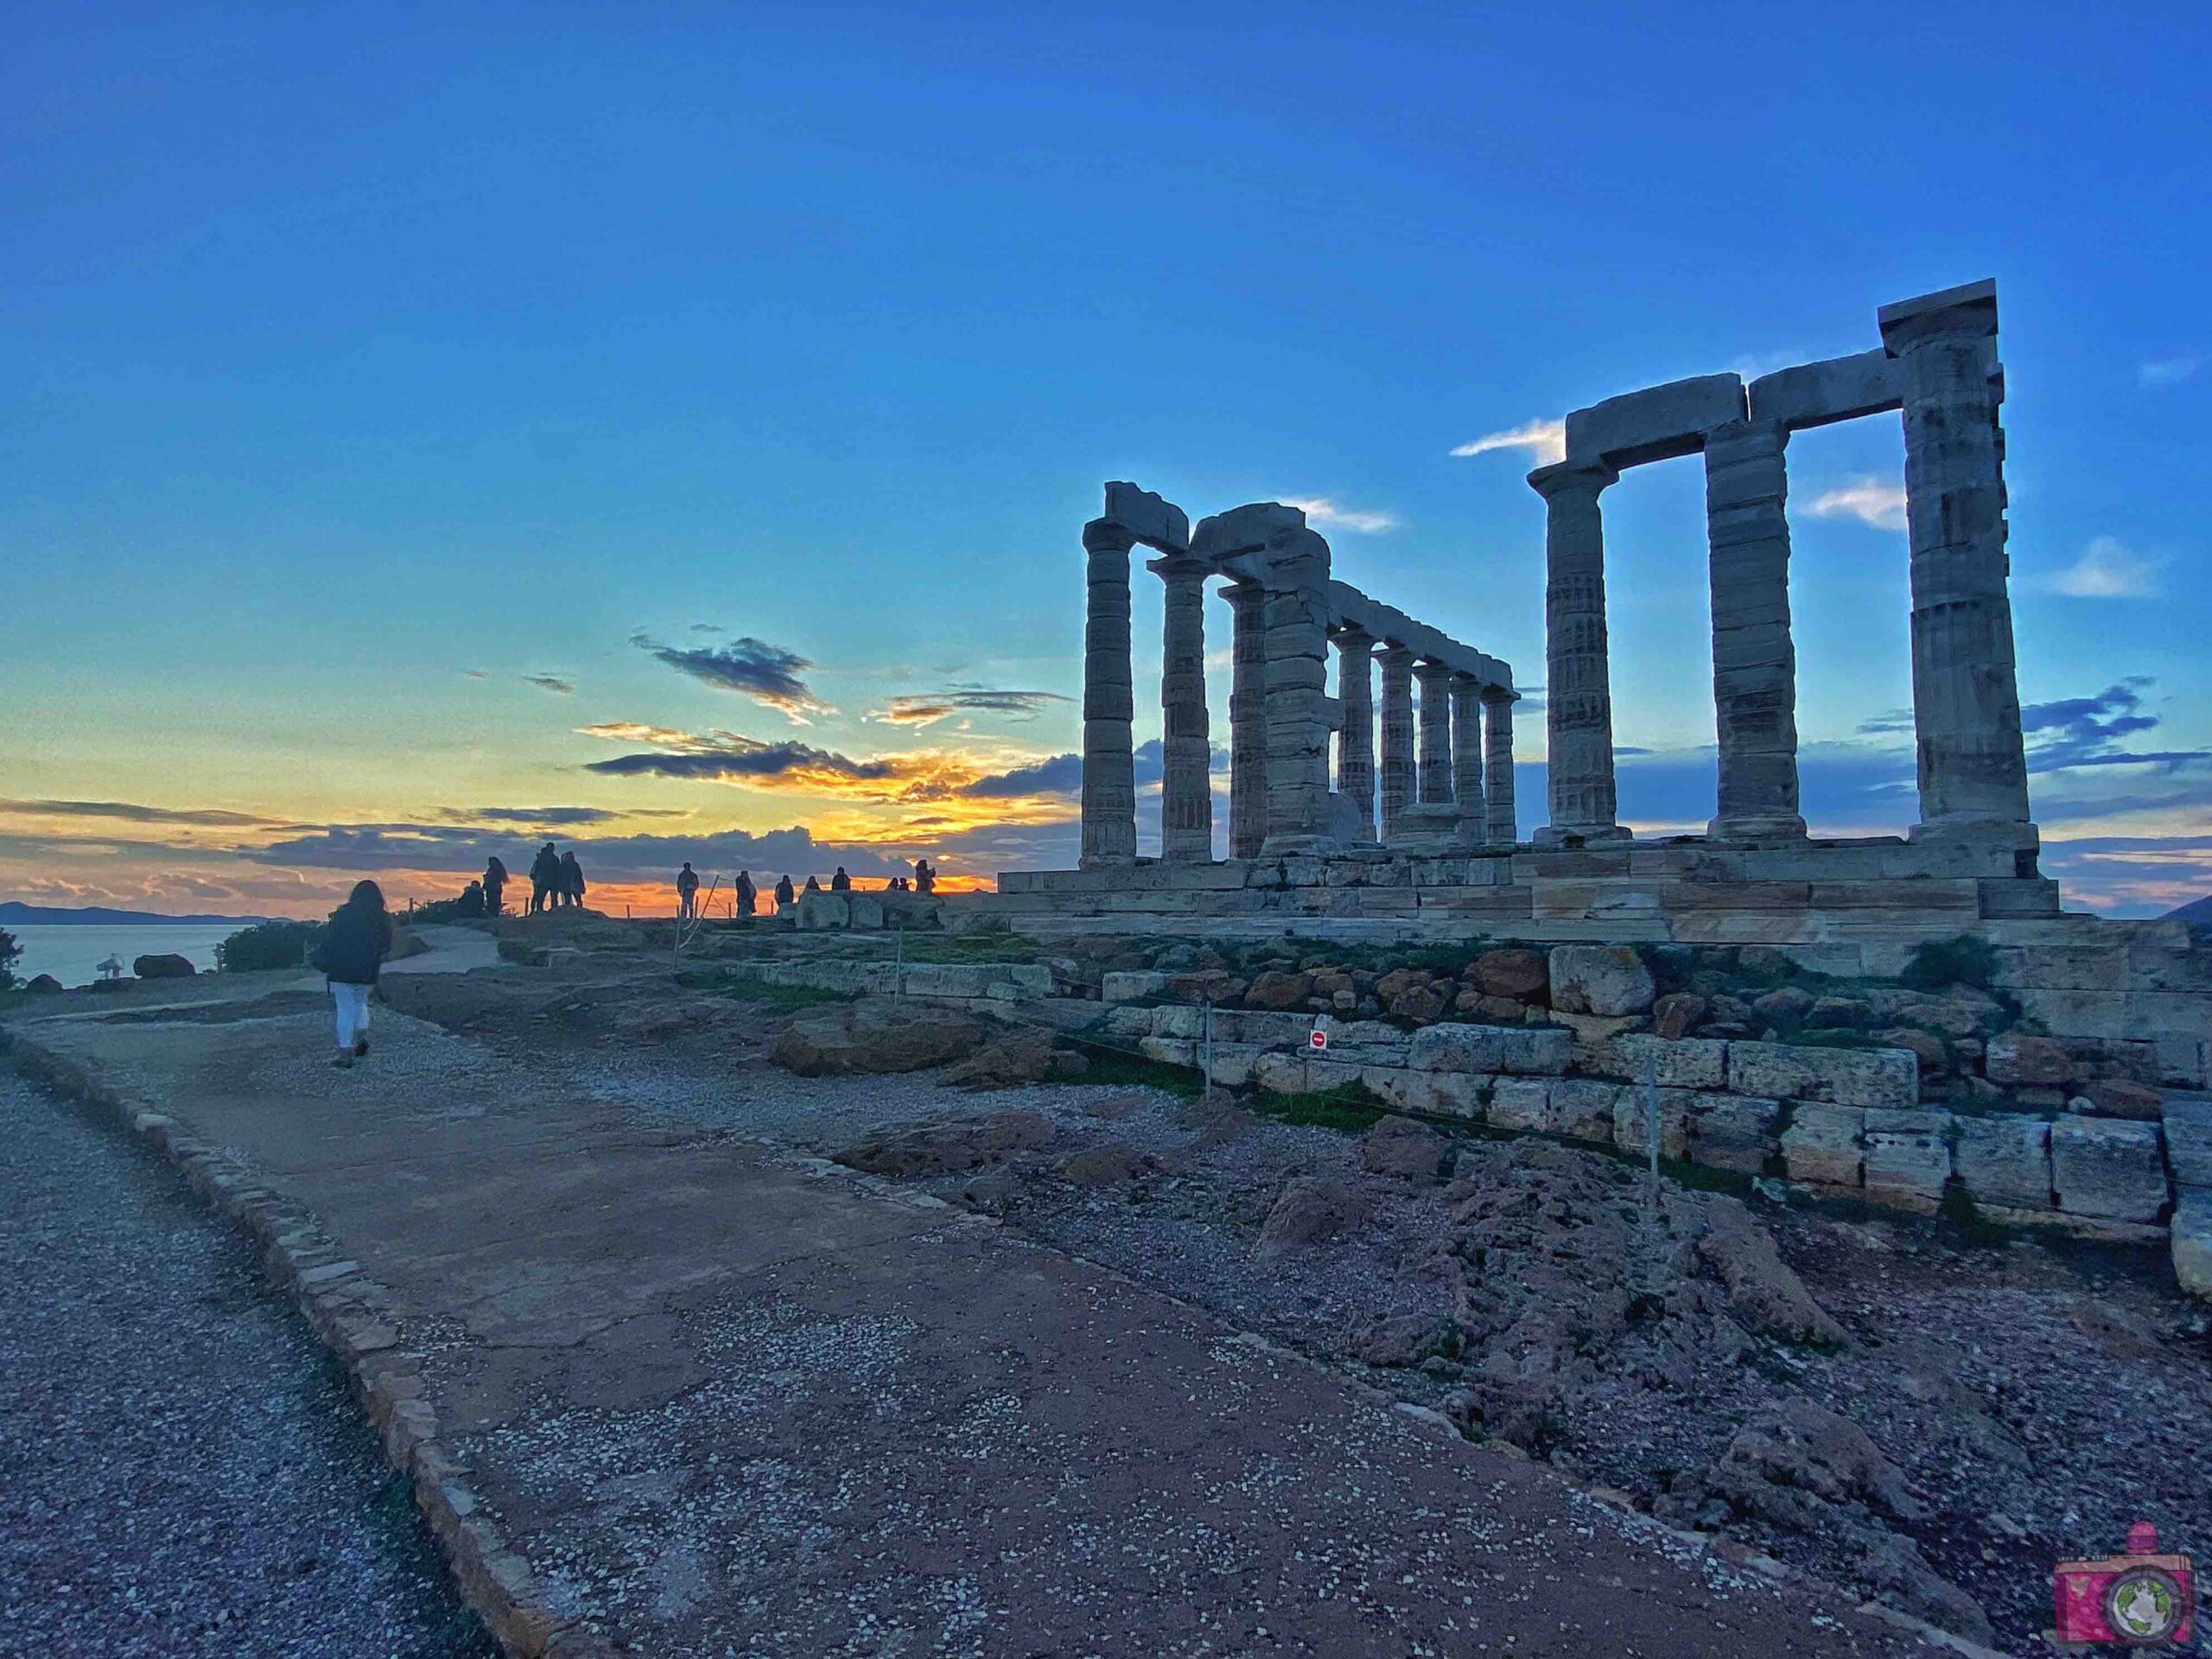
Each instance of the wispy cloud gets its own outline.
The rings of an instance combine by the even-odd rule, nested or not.
[[[482,669],[471,669],[462,671],[462,677],[480,681],[488,680],[493,677],[489,671]]]
[[[1344,507],[1329,497],[1306,498],[1285,498],[1284,504],[1302,510],[1312,525],[1363,534],[1384,532],[1399,528],[1402,521],[1389,512],[1357,510]]]
[[[1534,419],[1520,426],[1490,433],[1453,448],[1450,453],[1456,457],[1470,457],[1500,450],[1521,449],[1528,451],[1539,464],[1549,464],[1563,460],[1566,454],[1565,424],[1562,419]]]
[[[2158,591],[2157,575],[2166,561],[2137,554],[2114,537],[2106,536],[2094,537],[2074,563],[2049,580],[2050,588],[2059,594],[2079,598],[2139,598],[2154,596]]]
[[[524,682],[552,694],[563,696],[573,695],[575,690],[575,682],[565,677],[550,674],[527,674],[520,677]]]
[[[2146,360],[2139,366],[2139,382],[2143,387],[2155,389],[2177,385],[2192,378],[2203,365],[2204,359],[2201,353],[2191,352],[2161,359]]]
[[[54,817],[130,823],[140,824],[222,828],[295,828],[292,819],[218,809],[169,809],[129,803],[52,799],[0,799],[0,815],[27,817]]]
[[[882,723],[922,728],[958,713],[986,712],[1033,715],[1051,703],[1071,702],[1065,695],[1039,690],[1015,690],[972,686],[951,688],[937,693],[894,696],[885,708],[868,712],[863,718]]]
[[[1817,493],[1808,508],[1815,518],[1852,518],[1874,528],[1898,531],[1906,527],[1906,498],[1903,485],[1864,475],[1846,485]]]
[[[835,710],[817,698],[802,676],[816,664],[798,653],[747,635],[724,645],[684,649],[661,644],[643,632],[632,635],[631,643],[670,667],[716,688],[736,692],[777,710],[797,725],[810,724],[809,714],[833,714]]]

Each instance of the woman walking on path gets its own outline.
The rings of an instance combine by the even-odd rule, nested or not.
[[[346,1068],[368,1053],[369,991],[378,982],[381,963],[393,948],[396,931],[379,887],[367,879],[356,884],[345,905],[331,913],[315,962],[326,974],[334,1002],[337,1052],[332,1064]]]

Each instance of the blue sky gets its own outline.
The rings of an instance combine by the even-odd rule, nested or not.
[[[49,8],[15,12],[0,72],[0,208],[11,245],[0,302],[0,688],[20,714],[0,748],[0,888],[51,902],[169,897],[309,909],[357,871],[461,868],[531,810],[582,810],[604,864],[644,874],[676,844],[773,857],[938,855],[972,873],[1065,856],[1066,795],[1021,797],[1010,832],[983,828],[1005,779],[1076,747],[1083,524],[1105,478],[1134,478],[1199,513],[1258,498],[1323,501],[1338,575],[1514,663],[1531,699],[1521,727],[1524,831],[1541,802],[1541,504],[1522,480],[1537,450],[1452,451],[1643,384],[1868,349],[1878,303],[1987,275],[1999,283],[2021,688],[2044,715],[2037,810],[2074,897],[2139,913],[2211,888],[2203,529],[2212,410],[2202,8],[1858,7],[1810,24],[1766,7],[960,9],[656,8],[650,28],[576,8]],[[1800,435],[1790,452],[1807,812],[1821,828],[1865,831],[1909,823],[1904,536],[1892,521],[1903,446],[1892,418]],[[1624,816],[1649,829],[1696,825],[1710,812],[1712,726],[1699,467],[1680,461],[1633,474],[1606,497],[1619,741]],[[745,768],[588,769],[625,755],[742,753]],[[748,665],[795,661],[806,700],[758,701]],[[1139,586],[1138,652],[1157,660],[1157,591]],[[899,713],[952,690],[968,699],[926,722]],[[734,677],[671,658],[738,650]],[[266,824],[161,821],[145,813],[235,815]]]

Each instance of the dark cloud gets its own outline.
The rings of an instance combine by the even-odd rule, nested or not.
[[[744,695],[804,724],[807,714],[833,712],[812,693],[803,676],[816,664],[799,654],[748,636],[718,645],[685,649],[660,644],[644,632],[632,635],[631,643],[665,664],[711,686]]]
[[[564,677],[549,674],[531,674],[519,677],[526,683],[553,694],[563,696],[573,695],[575,690],[575,682]]]
[[[625,817],[678,817],[690,816],[685,809],[626,809],[623,810],[583,806],[543,806],[533,807],[443,808],[437,816],[442,819],[457,824],[490,823],[568,827],[601,823]]]
[[[976,798],[1013,798],[1041,794],[1074,794],[1081,791],[1082,756],[1070,752],[1025,766],[979,779],[959,791],[965,796]]]
[[[1065,695],[1039,690],[1017,690],[962,685],[935,692],[893,696],[884,709],[872,712],[868,718],[886,723],[925,725],[958,713],[1008,713],[1032,716],[1050,704],[1073,701]]]
[[[2051,772],[2080,767],[2153,766],[2172,771],[2212,760],[2212,750],[2129,751],[2119,747],[2120,739],[2158,728],[2161,718],[2145,710],[2143,693],[2153,682],[2147,677],[2133,677],[2112,685],[2095,696],[2023,706],[2022,728],[2029,740],[2028,763],[2030,772]]]
[[[705,874],[737,870],[825,874],[840,863],[855,874],[887,875],[908,870],[912,850],[898,843],[881,847],[817,842],[804,826],[757,833],[732,830],[691,836],[563,836],[561,845],[574,849],[592,878],[603,882],[661,881],[687,859]],[[261,863],[341,871],[411,870],[449,872],[459,882],[497,854],[515,871],[526,867],[537,836],[426,823],[326,825],[312,835],[239,852]],[[916,849],[935,844],[917,839]]]
[[[216,809],[168,809],[129,803],[63,800],[0,799],[0,812],[24,816],[55,816],[118,821],[135,823],[232,828],[296,828],[294,820]]]
[[[681,779],[760,782],[840,779],[888,782],[904,776],[907,769],[899,761],[887,760],[864,761],[798,742],[770,743],[721,734],[728,741],[707,748],[633,753],[585,764],[588,771],[608,776],[652,775]]]

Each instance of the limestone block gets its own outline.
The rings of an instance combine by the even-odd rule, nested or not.
[[[2157,1040],[2153,1046],[2157,1080],[2164,1085],[2199,1090],[2212,1084],[2212,1045],[2189,1039]]]
[[[1861,1141],[1865,1112],[1856,1108],[1807,1105],[1798,1107],[1779,1141],[1789,1179],[1835,1186],[1857,1187],[1861,1184],[1864,1154]]]
[[[1567,1072],[1574,1052],[1572,1033],[1560,1029],[1452,1024],[1427,1027],[1414,1034],[1408,1065],[1414,1070],[1558,1076]]]
[[[1916,1057],[1908,1051],[1891,1049],[1846,1050],[1735,1040],[1728,1045],[1729,1086],[1733,1092],[1763,1097],[1781,1097],[1847,1106],[1906,1109],[1916,1103],[1919,1092]]]
[[[2056,1086],[2064,1084],[2072,1076],[2072,1060],[2063,1045],[2050,1038],[2014,1032],[1991,1038],[1986,1053],[1985,1073],[1992,1082],[2010,1085]]]
[[[2171,1243],[2174,1269],[2183,1289],[2195,1296],[2212,1301],[2212,1192],[2197,1189],[2184,1192],[2173,1214],[2171,1229]]]
[[[1375,1065],[1362,1067],[1359,1078],[1375,1094],[1395,1109],[1479,1120],[1484,1116],[1484,1103],[1494,1079],[1485,1076],[1456,1071],[1416,1071],[1392,1066]]]
[[[1790,367],[1753,379],[1745,391],[1751,421],[1774,423],[1794,431],[1899,409],[1904,391],[1902,364],[1881,348],[1866,353]]]
[[[1162,1064],[1185,1067],[1197,1065],[1196,1045],[1187,1040],[1147,1036],[1139,1039],[1137,1048],[1143,1057]]]
[[[1501,1076],[1490,1091],[1488,1122],[1496,1128],[1538,1132],[1548,1128],[1550,1082]]]
[[[1217,1041],[1213,1046],[1211,1079],[1215,1084],[1226,1088],[1240,1088],[1251,1085],[1255,1068],[1261,1056],[1267,1052],[1255,1046]]]
[[[1614,1141],[1616,1112],[1624,1091],[1618,1084],[1584,1078],[1561,1078],[1550,1083],[1542,1128],[1550,1133],[1577,1140],[1610,1144]]]
[[[2212,1190],[2212,1099],[2188,1099],[2169,1096],[2164,1104],[2163,1122],[2167,1159],[2174,1182],[2178,1187]]]
[[[1648,1012],[1656,996],[1653,977],[1634,950],[1624,946],[1570,944],[1555,947],[1550,953],[1548,966],[1553,1007],[1563,1012],[1611,1017]]]
[[[877,894],[855,892],[847,895],[851,927],[856,931],[880,931],[885,925],[885,911],[882,899]]]
[[[1764,1171],[1769,1157],[1777,1150],[1781,1108],[1779,1101],[1728,1094],[1700,1093],[1691,1096],[1688,1106],[1688,1160],[1701,1166],[1756,1174]]]
[[[1572,461],[1601,461],[1617,468],[1698,452],[1711,429],[1746,417],[1745,390],[1739,377],[1731,373],[1693,378],[1618,396],[1569,414],[1566,418],[1567,454]]]
[[[798,925],[802,930],[811,931],[842,930],[850,927],[850,909],[848,894],[818,891],[801,893],[797,907]]]
[[[2073,1214],[2138,1224],[2157,1221],[2169,1195],[2158,1126],[2133,1121],[2070,1116],[2054,1122],[2050,1133],[2052,1180],[2060,1209]]]
[[[1152,1035],[1155,1010],[1130,1007],[1109,1008],[1103,1024],[1105,1035],[1116,1039],[1131,1039]]]
[[[1124,480],[1106,483],[1103,517],[1119,525],[1138,542],[1164,551],[1183,551],[1191,546],[1190,527],[1185,512],[1155,494]]]
[[[1728,1043],[1720,1040],[1689,1039],[1669,1039],[1643,1033],[1624,1033],[1610,1045],[1623,1064],[1622,1080],[1640,1085],[1644,1077],[1647,1060],[1655,1065],[1656,1083],[1662,1087],[1719,1090],[1726,1086]]]
[[[1939,1206],[1953,1160],[1947,1136],[1954,1121],[1950,1114],[1936,1111],[1874,1109],[1866,1111],[1863,1128],[1865,1194],[1870,1200],[1923,1213],[1933,1213]]]
[[[922,963],[906,966],[903,976],[906,993],[911,995],[978,997],[984,995],[993,976],[990,969],[980,964]]]
[[[1958,1117],[1958,1140],[1955,1153],[1955,1168],[1969,1196],[1978,1205],[2020,1211],[2048,1211],[2052,1207],[2050,1153],[2050,1125],[2043,1119],[2026,1116],[1995,1115]]]
[[[1170,976],[1163,972],[1117,971],[1105,973],[1102,977],[1102,1000],[1109,1006],[1165,995]]]
[[[1217,1011],[1215,1016],[1215,1039],[1254,1043],[1269,1046],[1304,1048],[1317,1021],[1312,1014],[1256,1010],[1242,1011]]]
[[[1692,1096],[1685,1090],[1662,1088],[1656,1090],[1662,1157],[1680,1161],[1687,1157],[1689,1137],[1689,1103]],[[1642,1155],[1648,1154],[1646,1091],[1639,1086],[1627,1086],[1618,1090],[1614,1116],[1614,1141],[1621,1149]]]
[[[1253,1079],[1260,1088],[1277,1094],[1324,1093],[1347,1088],[1360,1083],[1362,1068],[1354,1065],[1294,1053],[1268,1052],[1261,1054],[1253,1066]]]
[[[1150,1034],[1183,1039],[1199,1039],[1205,1035],[1205,1008],[1181,1005],[1168,1005],[1150,1009]]]

